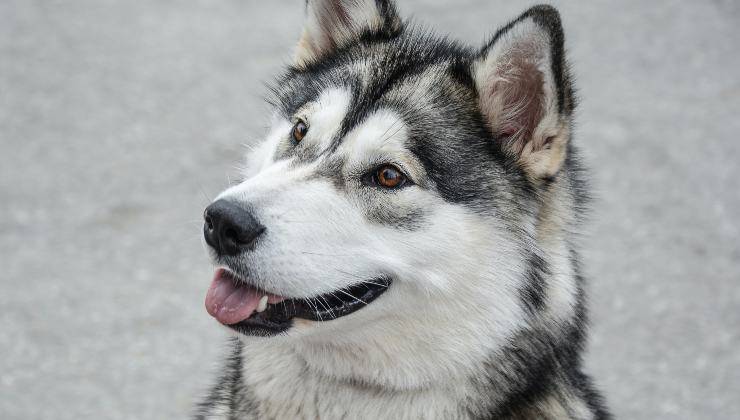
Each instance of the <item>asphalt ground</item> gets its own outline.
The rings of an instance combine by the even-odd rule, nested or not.
[[[117,0],[5,0],[0,3],[0,387],[0,416],[4,419],[159,419],[184,417],[211,380],[226,335],[204,311],[203,299],[212,272],[200,242],[200,216],[206,202],[227,184],[247,144],[261,137],[268,114],[262,99],[265,83],[287,62],[301,29],[303,1],[189,0],[133,1]],[[555,2],[561,11],[580,98],[575,138],[590,169],[596,197],[585,242],[592,325],[587,364],[618,419],[740,419],[740,144],[736,134],[740,132],[740,4],[733,1],[628,1]],[[400,1],[403,13],[462,40],[478,43],[529,5],[521,1]]]

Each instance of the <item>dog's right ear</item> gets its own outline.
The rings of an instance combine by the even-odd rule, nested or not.
[[[358,41],[366,35],[388,38],[398,35],[402,28],[402,22],[397,13],[394,4],[389,0],[306,0],[306,6],[307,18],[301,38],[296,49],[294,64],[298,67],[302,67],[321,58],[329,53],[350,43]]]

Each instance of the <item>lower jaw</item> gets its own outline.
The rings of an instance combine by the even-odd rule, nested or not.
[[[265,337],[274,336],[288,331],[293,325],[293,319],[277,322],[271,320],[263,319],[259,315],[259,314],[237,324],[225,325],[229,328],[241,334],[248,336],[260,336]]]
[[[337,298],[337,293],[325,295],[311,299],[313,302],[303,299],[290,299],[271,305],[263,312],[255,313],[246,320],[225,326],[243,335],[268,337],[273,336],[286,332],[293,327],[295,320],[326,322],[351,314],[363,308],[385,292],[391,284],[391,280],[387,278],[378,278],[369,282],[365,282],[351,287],[339,293],[344,298]]]

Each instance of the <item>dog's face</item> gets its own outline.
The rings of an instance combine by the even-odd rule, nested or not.
[[[480,340],[482,349],[494,347],[526,321],[522,274],[526,270],[528,241],[536,220],[537,189],[556,176],[565,158],[571,98],[562,61],[558,14],[547,8],[533,9],[500,32],[480,53],[404,26],[389,2],[369,0],[348,2],[320,1],[308,3],[308,20],[292,67],[274,83],[274,114],[266,140],[249,154],[242,182],[224,191],[206,211],[205,238],[218,269],[206,302],[208,311],[224,324],[245,335],[275,335],[331,343],[393,342],[396,331],[402,331],[406,340],[411,329],[428,342],[455,335],[462,340]]]

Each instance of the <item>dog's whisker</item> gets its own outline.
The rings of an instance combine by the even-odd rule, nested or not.
[[[380,137],[383,139],[385,139],[386,134],[398,124],[402,120],[395,120],[382,134]],[[385,142],[385,140],[382,140],[382,142]],[[390,137],[392,137],[391,135]]]
[[[313,298],[308,298],[304,299],[313,309],[316,315],[319,319],[319,321],[323,321],[323,320],[317,306],[316,305],[313,301]]]
[[[336,318],[336,316],[331,308],[331,307],[324,297],[320,295],[316,297],[318,298],[316,299],[320,302],[323,300],[326,305],[322,304],[323,307],[328,310],[332,317],[332,318]],[[328,306],[328,307],[326,306],[327,304]]]
[[[364,301],[341,289],[338,289],[337,291],[346,295],[365,305],[367,305],[368,304]]]
[[[353,257],[361,255],[362,254],[326,254],[313,252],[305,251],[301,251],[302,254],[311,255],[321,256],[330,257]]]
[[[363,282],[365,283],[375,285],[380,287],[387,288],[388,286],[389,285],[377,283],[369,280],[367,280]]]
[[[386,144],[397,134],[403,129],[403,126],[400,126],[391,134],[386,137],[382,138],[381,143]]]
[[[346,275],[348,275],[355,278],[360,279],[364,279],[364,277],[359,276],[342,270],[335,268],[334,269],[334,270]]]

